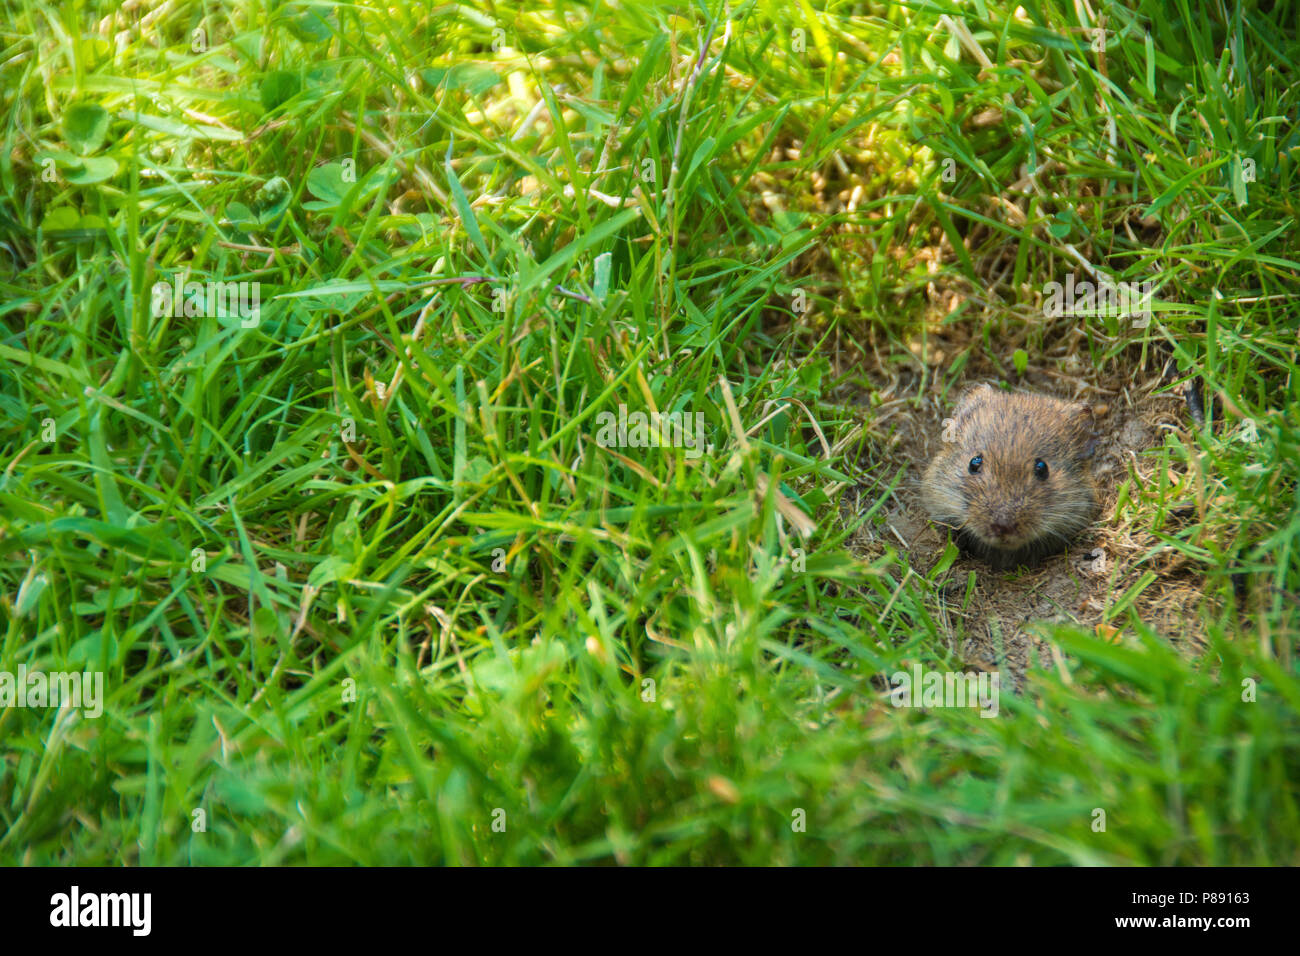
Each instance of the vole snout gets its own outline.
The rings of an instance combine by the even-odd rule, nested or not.
[[[1016,518],[1010,511],[1000,510],[994,514],[989,526],[991,534],[997,538],[1010,538],[1016,530]]]

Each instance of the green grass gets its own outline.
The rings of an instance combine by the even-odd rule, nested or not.
[[[1104,54],[1066,0],[962,5],[753,3],[674,5],[175,4],[156,20],[105,1],[62,5],[6,1],[0,206],[0,669],[103,671],[106,712],[94,721],[50,709],[0,708],[0,861],[113,865],[343,863],[1300,864],[1300,745],[1297,354],[1298,9],[1148,1],[1105,8]],[[1211,426],[1170,431],[1149,454],[1182,483],[1127,481],[1112,521],[1158,533],[1202,587],[1200,653],[1155,632],[1134,595],[1114,595],[1116,642],[1065,625],[1045,629],[1061,658],[1042,662],[990,720],[972,710],[891,708],[886,679],[911,665],[962,670],[936,581],[892,547],[868,561],[845,546],[853,531],[881,524],[902,474],[873,420],[888,373],[948,392],[977,348],[1015,377],[1010,340],[1040,364],[1064,329],[1043,318],[1038,295],[1083,259],[1121,280],[1155,280],[1159,311],[1145,329],[1105,317],[1072,320],[1078,358],[1095,370],[1174,368],[1168,390],[1198,377],[1214,400]],[[703,413],[712,452],[599,447],[598,414],[628,410]],[[261,318],[152,315],[151,288],[175,278],[261,283]],[[971,345],[940,365],[921,360],[940,331],[962,333]],[[926,285],[964,293],[940,327]],[[941,16],[961,17],[982,65]],[[863,510],[839,507],[858,484]],[[1015,194],[1025,163],[1041,174]]]

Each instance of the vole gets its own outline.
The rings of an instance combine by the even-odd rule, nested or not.
[[[1095,447],[1094,414],[1088,403],[1064,401],[1043,395],[1001,391],[986,383],[966,391],[944,429],[942,448],[927,467],[922,482],[922,502],[934,521],[955,529],[960,546],[1000,569],[1029,564],[1065,549],[1071,539],[1095,519],[1099,505],[1089,463]]]

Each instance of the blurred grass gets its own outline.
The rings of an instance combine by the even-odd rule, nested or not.
[[[1104,7],[1104,44],[1066,2],[1011,4],[807,4],[667,5],[176,4],[160,8],[6,3],[4,151],[0,151],[0,504],[0,669],[102,669],[109,695],[95,722],[35,709],[0,709],[0,859],[93,864],[468,863],[1296,864],[1297,834],[1296,530],[1296,8],[1283,2],[1267,13],[1163,1]],[[938,591],[892,552],[868,564],[846,552],[840,492],[861,483],[872,523],[896,476],[844,387],[875,388],[838,370],[871,360],[909,368],[929,335],[927,285],[964,289],[967,303],[945,319],[995,343],[1017,322],[1041,349],[1040,289],[1084,260],[1122,280],[1154,279],[1161,306],[1145,330],[1103,316],[1083,321],[1084,357],[1098,368],[1174,356],[1173,388],[1198,375],[1226,420],[1156,449],[1187,487],[1127,485],[1115,518],[1157,530],[1205,576],[1207,650],[1190,659],[1156,636],[1130,604],[1111,623],[1130,635],[1120,645],[1058,627],[1061,662],[1046,662],[990,721],[966,710],[894,710],[884,680],[912,664],[961,669],[936,618]],[[711,454],[598,447],[595,416],[618,409],[703,412]],[[152,317],[150,288],[182,280],[260,282],[261,319]],[[73,104],[97,103],[112,120],[89,165],[77,158]],[[1175,530],[1162,530],[1166,511],[1192,493],[1199,508]],[[1258,441],[1233,440],[1248,418]]]

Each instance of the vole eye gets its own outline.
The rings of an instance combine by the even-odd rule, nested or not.
[[[1041,459],[1036,459],[1034,469],[1036,477],[1040,480],[1047,480],[1049,473],[1049,469],[1047,464]]]
[[[978,473],[982,465],[983,461],[982,456],[978,455],[969,460],[969,472],[973,474]]]

